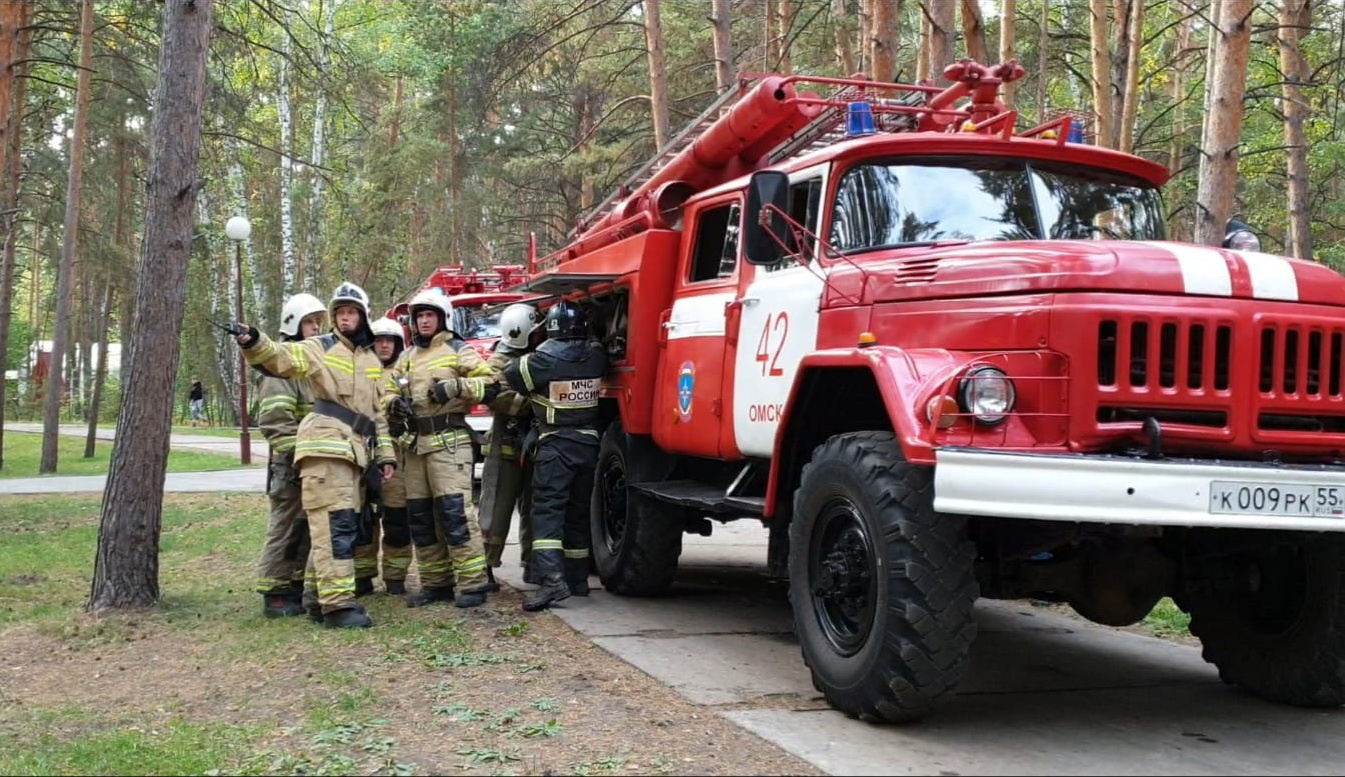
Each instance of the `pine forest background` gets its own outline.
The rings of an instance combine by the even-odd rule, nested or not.
[[[241,248],[245,318],[273,331],[284,296],[306,290],[324,299],[342,278],[364,285],[379,312],[418,286],[436,265],[524,263],[530,232],[543,252],[560,246],[577,216],[607,195],[655,151],[656,143],[702,111],[737,73],[794,72],[833,76],[862,72],[898,82],[933,77],[955,57],[1020,59],[1028,75],[1012,89],[1020,130],[1067,111],[1087,118],[1091,140],[1157,160],[1174,171],[1166,196],[1171,236],[1191,240],[1198,226],[1197,185],[1207,120],[1228,119],[1228,110],[1207,109],[1217,16],[1228,8],[1243,14],[1246,65],[1233,68],[1243,90],[1233,213],[1254,226],[1268,252],[1304,256],[1345,269],[1345,0],[1171,0],[507,0],[286,0],[217,0],[210,42],[196,232],[192,243],[179,375],[181,401],[190,375],[200,375],[226,422],[236,404],[237,352],[209,322],[232,320],[235,248],[222,229],[229,216],[246,215],[254,228]],[[137,1],[8,0],[0,5],[0,58],[14,77],[0,85],[0,105],[12,105],[3,145],[18,152],[2,177],[18,184],[3,196],[4,271],[0,277],[0,336],[7,369],[26,370],[35,340],[50,340],[63,306],[69,321],[67,419],[88,418],[99,378],[95,343],[121,341],[133,305],[162,3]],[[41,401],[11,384],[3,402],[9,419],[41,416]],[[110,380],[95,413],[114,419],[119,392]],[[70,261],[69,296],[56,293],[63,257]],[[81,121],[79,73],[87,73],[87,105]]]

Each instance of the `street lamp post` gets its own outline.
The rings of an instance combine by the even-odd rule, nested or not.
[[[235,244],[235,270],[237,282],[235,301],[235,320],[243,323],[243,279],[241,255],[242,242],[250,237],[251,227],[249,220],[241,215],[229,218],[225,226],[225,234]],[[243,465],[251,465],[251,451],[247,391],[247,366],[246,359],[240,351],[239,360],[239,392],[240,400],[239,415],[241,427],[240,440],[240,460]]]

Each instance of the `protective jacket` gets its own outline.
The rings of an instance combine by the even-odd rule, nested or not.
[[[487,406],[493,415],[492,427],[485,454],[491,457],[518,458],[523,439],[530,424],[531,414],[531,404],[527,395],[506,386]],[[504,384],[503,374],[508,367],[518,361],[525,353],[499,345],[487,361],[493,372],[501,376],[499,381]]]
[[[384,373],[383,398],[385,412],[399,395],[399,379],[405,377],[414,415],[408,423],[409,429],[415,436],[414,453],[423,454],[471,442],[473,433],[465,420],[465,412],[485,398],[488,386],[497,382],[498,376],[471,345],[443,330],[431,337],[429,345],[414,344],[401,355],[395,364]],[[458,392],[442,404],[430,396],[431,388],[445,380],[458,380]]]
[[[546,340],[533,352],[523,356],[514,364],[507,367],[504,374],[507,384],[516,391],[528,394],[543,438],[563,430],[571,430],[598,439],[597,426],[600,422],[599,401],[601,379],[607,368],[607,357],[600,347],[582,340]]]
[[[264,375],[259,386],[259,414],[257,420],[258,427],[270,446],[273,458],[292,462],[295,449],[297,431],[302,420],[312,408],[313,401],[307,381],[294,379],[289,380]]]
[[[296,435],[295,462],[311,457],[343,459],[364,470],[369,464],[396,464],[382,402],[382,365],[370,347],[357,347],[338,332],[333,332],[296,342],[277,343],[261,332],[253,344],[243,350],[248,362],[267,375],[282,378],[306,379],[310,387],[314,407],[299,424]]]

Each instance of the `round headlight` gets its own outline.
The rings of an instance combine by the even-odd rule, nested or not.
[[[977,421],[984,424],[997,424],[1003,422],[1013,410],[1016,398],[1014,384],[1001,369],[987,365],[981,365],[972,368],[964,375],[959,385],[958,398],[964,412],[968,413]]]
[[[1254,233],[1246,229],[1239,229],[1226,236],[1224,244],[1228,248],[1236,250],[1251,251],[1259,252],[1261,248],[1260,240]]]

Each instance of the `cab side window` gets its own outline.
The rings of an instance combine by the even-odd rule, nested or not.
[[[737,266],[741,211],[739,204],[732,203],[700,211],[697,218],[694,249],[689,270],[688,282],[697,282],[732,277]]]
[[[791,183],[789,194],[789,218],[816,235],[820,225],[820,211],[823,181],[821,177],[815,177]],[[786,245],[787,255],[778,262],[765,268],[769,272],[800,264],[813,259],[814,245],[799,242],[800,238],[807,242],[807,236],[791,234]]]

